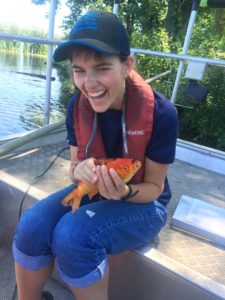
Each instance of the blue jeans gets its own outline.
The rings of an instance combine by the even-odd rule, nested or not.
[[[62,200],[75,186],[71,185],[40,201],[23,213],[17,228],[14,240],[13,251],[15,261],[21,266],[29,270],[35,271],[48,266],[55,258],[57,261],[60,275],[65,282],[70,285],[76,287],[84,287],[94,283],[103,277],[106,272],[108,267],[107,254],[114,254],[149,243],[158,234],[160,230],[165,224],[167,216],[166,209],[163,205],[156,201],[142,204],[112,200],[102,200],[95,197],[91,200],[84,196],[80,208],[74,213],[72,213],[70,207],[65,207],[60,204]]]

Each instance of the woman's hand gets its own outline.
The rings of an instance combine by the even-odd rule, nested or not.
[[[102,165],[103,166],[98,166],[96,167],[96,171],[98,178],[98,188],[99,192],[104,198],[109,199],[119,200],[120,199],[128,194],[129,189],[128,187],[119,176],[115,170],[113,169],[108,170],[106,166]]]
[[[94,161],[96,159],[92,158],[89,158],[78,163],[74,169],[72,174],[74,178],[74,179],[82,181],[88,184],[94,184],[97,180],[98,178],[96,172],[96,167]]]

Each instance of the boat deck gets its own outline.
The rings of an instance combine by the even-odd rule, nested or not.
[[[205,201],[225,208],[225,176],[176,160],[169,170],[168,176],[173,193],[172,199],[168,207],[168,218],[167,223],[161,232],[157,240],[150,246],[177,263],[197,273],[201,274],[204,278],[209,279],[221,285],[225,289],[225,249],[219,246],[178,231],[170,228],[172,217],[182,194]],[[51,193],[65,186],[70,183],[68,178],[69,156],[69,149],[65,142],[61,141],[52,145],[38,145],[25,149],[19,149],[1,158],[0,159],[0,170],[6,174],[10,175],[26,183],[29,188],[30,184],[45,194]],[[9,250],[0,247],[0,300],[6,300],[11,299],[15,285],[15,281],[12,258]],[[61,286],[52,278],[48,283],[47,289],[52,290],[55,295],[55,299],[75,299],[68,290]],[[35,180],[35,178],[44,172],[50,164],[57,157],[54,163],[45,174]],[[64,149],[58,157],[57,156],[62,149]],[[59,285],[59,292],[56,292]]]

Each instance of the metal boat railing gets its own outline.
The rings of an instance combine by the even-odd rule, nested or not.
[[[13,141],[7,143],[1,146],[0,147],[0,157],[7,154],[12,151],[38,138],[43,136],[60,127],[65,124],[65,118],[63,118],[58,121],[44,126],[25,135]]]

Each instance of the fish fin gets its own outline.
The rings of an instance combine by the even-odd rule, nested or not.
[[[72,210],[74,211],[79,207],[81,200],[82,196],[78,189],[75,189],[67,195],[62,201],[61,203],[65,206],[72,206]]]
[[[75,212],[78,208],[80,206],[81,198],[80,199],[78,198],[73,198],[72,207],[72,211]]]
[[[109,163],[107,162],[111,162],[115,160],[116,159],[105,158],[107,159],[95,159],[94,164],[95,162],[96,167],[97,165],[101,165],[99,166]]]
[[[71,191],[66,197],[64,197],[61,203],[65,206],[71,205],[70,204],[70,203],[73,199],[74,195],[74,191],[76,190]]]
[[[94,195],[95,196],[97,194],[98,190],[97,186],[96,188],[92,189],[92,191],[88,193],[89,200],[90,199],[92,199]]]

